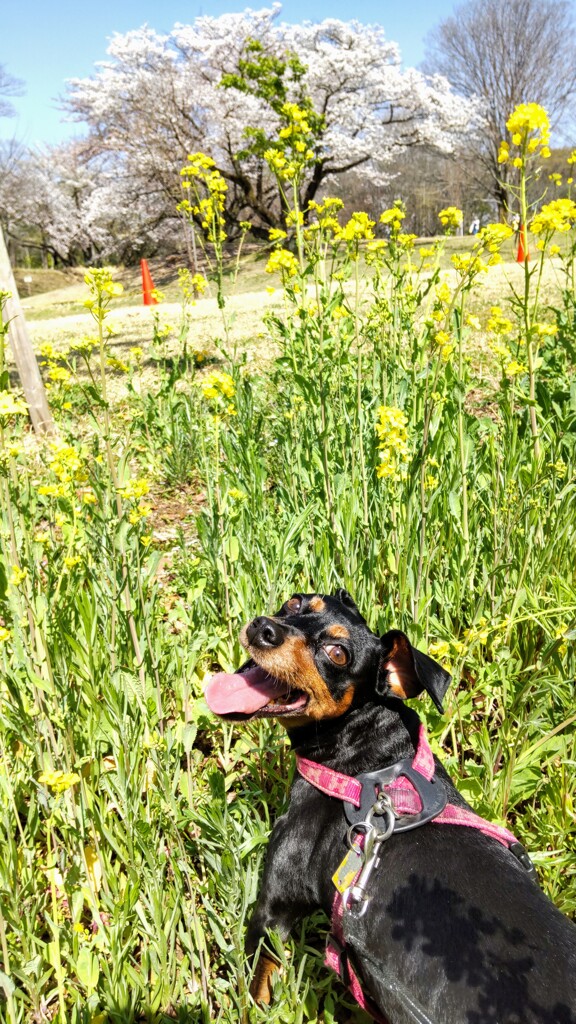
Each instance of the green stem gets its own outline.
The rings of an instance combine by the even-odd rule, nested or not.
[[[363,438],[363,422],[364,418],[362,404],[362,356],[359,326],[360,286],[359,273],[359,254],[357,250],[355,264],[355,303],[354,318],[355,340],[357,355],[357,379],[356,396],[357,412],[359,455],[362,488],[364,523],[368,524],[369,511],[365,456]]]
[[[536,407],[536,391],[535,354],[532,336],[532,320],[530,306],[530,290],[531,272],[529,267],[528,254],[525,251],[524,270],[524,286],[523,315],[529,378],[529,411],[530,425],[534,446],[534,455],[539,461],[541,452]],[[520,180],[520,196],[521,216],[520,231],[524,233],[523,241],[527,236],[528,205],[526,183],[526,155],[524,142]]]
[[[461,295],[461,302],[459,310],[455,311],[458,341],[458,369],[459,381],[458,404],[458,437],[462,492],[462,532],[466,556],[469,554],[469,530],[468,507],[468,486],[466,468],[466,458],[464,440],[464,412],[463,408],[465,383],[464,376],[463,343],[463,327],[465,296],[464,290]]]

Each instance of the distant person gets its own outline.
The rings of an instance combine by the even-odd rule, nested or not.
[[[478,217],[474,217],[470,224],[469,231],[470,235],[475,235],[479,233],[480,227],[480,221]]]

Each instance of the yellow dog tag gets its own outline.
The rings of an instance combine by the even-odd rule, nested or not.
[[[363,864],[363,856],[362,851],[358,846],[353,846],[347,853],[332,877],[332,880],[337,890],[342,894],[352,885]]]

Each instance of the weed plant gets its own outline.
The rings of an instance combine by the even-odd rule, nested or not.
[[[271,823],[287,800],[293,764],[280,728],[259,722],[237,729],[212,719],[201,697],[207,672],[240,664],[239,626],[255,614],[274,610],[290,592],[349,588],[375,631],[400,627],[455,674],[444,717],[423,701],[419,707],[434,746],[479,814],[510,826],[531,852],[548,895],[569,915],[576,910],[574,855],[574,773],[576,382],[573,371],[576,330],[574,282],[576,203],[548,204],[531,219],[533,260],[524,266],[524,291],[504,298],[483,324],[468,310],[484,274],[511,233],[504,225],[487,226],[468,252],[455,253],[446,272],[441,242],[422,248],[401,229],[405,213],[400,203],[381,214],[381,228],[360,212],[342,224],[338,199],[300,206],[298,184],[308,156],[306,110],[288,104],[280,138],[269,154],[286,206],[286,232],[272,231],[267,271],[280,279],[284,304],[265,321],[281,352],[268,373],[255,373],[230,347],[224,278],[225,186],[208,157],[191,157],[184,179],[195,193],[184,209],[208,245],[223,322],[219,362],[208,364],[189,341],[185,308],[204,284],[186,281],[180,359],[166,360],[158,321],[148,356],[158,362],[158,388],[143,390],[141,350],[130,354],[128,401],[115,412],[108,394],[109,376],[123,369],[109,361],[107,311],[119,288],[106,270],[87,275],[95,333],[59,360],[46,355],[61,432],[57,441],[33,442],[24,427],[26,406],[9,385],[0,330],[0,701],[0,887],[1,1015],[9,1022],[96,1024],[142,1020],[348,1022],[365,1019],[322,966],[322,936],[327,923],[319,916],[293,938],[270,1010],[262,1012],[250,1001],[242,940]],[[187,488],[194,524],[171,552],[153,537],[153,502],[169,488]],[[545,149],[545,129],[531,107],[515,114],[506,159],[519,159],[520,190]],[[538,287],[542,268],[552,255],[564,281],[562,308],[542,308]],[[492,373],[479,377],[469,356],[476,331],[486,339]],[[441,220],[449,231],[459,212],[447,207]]]

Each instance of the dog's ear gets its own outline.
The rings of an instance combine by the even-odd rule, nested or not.
[[[353,599],[347,590],[343,588],[340,588],[335,592],[334,597],[347,607],[354,611],[358,611],[357,607]]]
[[[353,599],[347,590],[343,588],[339,588],[335,593],[334,596],[338,601],[351,611],[355,613],[361,620],[363,623],[365,620],[358,609]]]
[[[376,684],[376,691],[380,696],[392,695],[405,699],[417,696],[424,690],[428,692],[439,712],[443,712],[442,700],[451,680],[451,676],[429,656],[413,648],[405,634],[397,630],[392,630],[381,637],[382,654]]]

